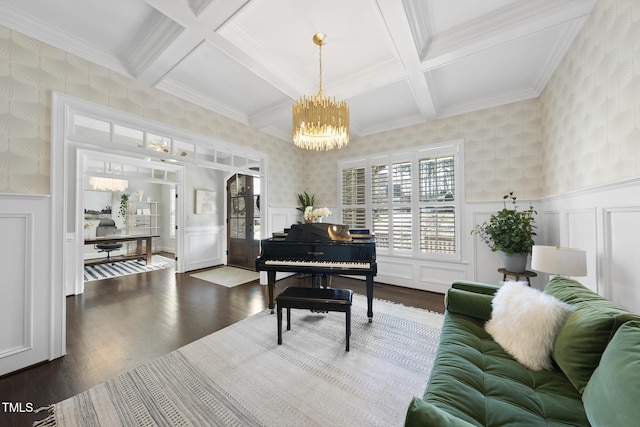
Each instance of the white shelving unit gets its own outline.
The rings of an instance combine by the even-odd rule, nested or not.
[[[160,235],[160,228],[159,219],[160,215],[159,206],[159,202],[151,201],[138,201],[128,200],[127,205],[126,224],[127,234],[149,235],[147,234]],[[153,247],[157,244],[154,239]]]

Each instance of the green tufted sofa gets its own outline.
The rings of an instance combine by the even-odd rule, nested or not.
[[[465,281],[454,282],[446,297],[446,313],[435,363],[422,399],[415,397],[409,405],[404,426],[603,426],[620,427],[640,425],[640,316],[632,314],[589,290],[576,281],[565,278],[553,278],[543,291],[575,307],[557,334],[552,353],[554,371],[533,371],[521,365],[500,347],[484,329],[484,325],[491,315],[491,300],[498,286]]]

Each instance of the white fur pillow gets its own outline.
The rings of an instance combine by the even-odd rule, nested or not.
[[[521,364],[533,370],[552,369],[550,355],[556,335],[568,315],[574,309],[571,305],[564,303],[552,296],[517,282],[505,282],[497,292],[492,302],[492,312],[491,319],[485,324],[485,329],[493,338],[500,345]]]

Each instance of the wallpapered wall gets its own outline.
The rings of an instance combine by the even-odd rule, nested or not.
[[[540,98],[541,116],[541,172],[541,180],[545,195],[560,194],[574,190],[636,177],[640,176],[640,3],[636,0],[600,0]]]
[[[268,178],[272,187],[279,189],[270,193],[270,204],[294,206],[297,200],[296,195],[303,188],[295,176],[301,176],[303,168],[302,151],[293,149],[292,145],[242,124],[130,79],[4,27],[0,26],[0,193],[49,194],[51,92],[57,91],[176,126],[221,140],[249,147],[269,154],[270,166]]]
[[[317,204],[336,205],[339,201],[337,197],[336,179],[338,159],[425,145],[435,141],[463,139],[465,146],[465,189],[467,201],[490,200],[501,200],[504,193],[513,190],[520,199],[537,199],[541,194],[539,179],[539,133],[538,101],[534,99],[453,117],[442,119],[356,139],[343,149],[327,153],[313,153],[306,173],[316,178],[309,185],[310,191],[316,194]],[[334,185],[324,185],[325,181]]]
[[[229,142],[248,146],[269,154],[270,205],[296,206],[296,193],[306,190],[316,195],[317,205],[337,205],[336,164],[338,159],[423,145],[437,140],[465,139],[465,201],[500,200],[507,191],[514,191],[520,199],[532,199],[639,176],[640,165],[640,7],[635,0],[601,0],[540,98],[430,122],[355,139],[343,150],[328,152],[304,152],[283,141],[144,85],[0,26],[0,192],[43,194],[49,193],[50,93],[54,90],[164,122]]]

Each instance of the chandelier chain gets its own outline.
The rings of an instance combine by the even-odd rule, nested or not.
[[[322,44],[324,43],[320,43],[319,46],[319,94],[323,94],[323,81],[322,83],[323,77],[322,56]]]

